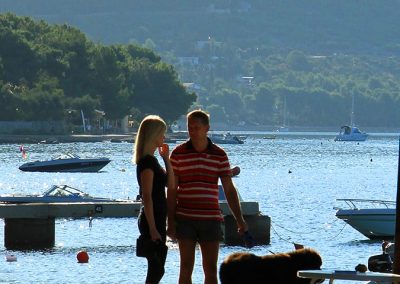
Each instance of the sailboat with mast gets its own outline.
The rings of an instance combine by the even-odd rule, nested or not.
[[[281,126],[275,131],[280,132],[289,132],[289,129],[287,119],[287,110],[286,95],[284,96],[283,113],[283,122],[282,126]]]
[[[358,127],[355,126],[354,119],[354,93],[352,96],[352,103],[350,119],[350,125],[346,125],[342,126],[339,133],[334,139],[334,141],[364,141],[367,139],[368,135],[367,133],[360,131]]]

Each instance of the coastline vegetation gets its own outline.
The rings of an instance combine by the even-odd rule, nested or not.
[[[178,79],[177,74],[172,66],[164,62],[151,50],[132,44],[105,45],[88,40],[84,33],[68,25],[51,25],[43,21],[36,21],[29,17],[20,17],[9,13],[0,15],[0,121],[54,121],[67,120],[81,124],[81,110],[89,120],[99,115],[116,122],[127,116],[134,120],[139,120],[148,113],[157,113],[171,123],[185,113],[196,97],[194,93],[188,93]]]

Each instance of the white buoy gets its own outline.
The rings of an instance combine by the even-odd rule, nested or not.
[[[17,261],[17,257],[14,255],[6,255],[6,261],[9,262],[13,262]]]

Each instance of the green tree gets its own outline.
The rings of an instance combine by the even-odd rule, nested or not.
[[[117,55],[113,47],[96,46],[96,48],[93,62],[93,66],[95,74],[95,78],[93,81],[96,96],[98,97],[101,102],[102,107],[106,114],[106,117],[114,120],[121,119],[129,113],[128,95],[126,89],[123,88],[125,81],[124,75],[122,74],[118,64]]]
[[[6,121],[11,120],[15,120],[19,119],[18,114],[19,100],[20,102],[19,95],[19,94],[14,93],[13,90],[13,86],[10,84],[3,84],[0,80],[0,109],[1,107],[0,116],[0,120]]]
[[[169,123],[171,123],[178,119],[183,113],[186,113],[189,108],[196,99],[195,93],[187,93],[184,87],[177,79],[177,75],[172,66],[162,62],[154,64],[150,64],[145,60],[136,60],[134,69],[129,79],[131,83],[128,85],[132,85],[135,87],[133,95],[131,96],[132,104],[138,109],[140,109],[143,116],[147,114],[158,114],[164,118]]]
[[[13,84],[18,84],[22,78],[29,81],[32,81],[38,69],[38,63],[36,60],[34,51],[31,47],[30,42],[23,37],[24,33],[20,30],[14,30],[3,23],[5,22],[0,19],[0,56],[3,68],[6,68],[2,78],[5,82],[9,82]]]
[[[256,122],[266,124],[277,124],[277,99],[276,94],[270,87],[263,83],[256,91],[254,95],[254,100],[252,97],[248,97],[246,105],[254,111],[256,119]]]
[[[219,105],[214,104],[207,106],[206,110],[210,115],[210,119],[214,122],[226,122],[226,116],[225,109]]]
[[[310,65],[307,58],[306,57],[302,52],[295,50],[289,53],[287,57],[287,63],[290,68],[296,71],[310,71],[311,66]]]

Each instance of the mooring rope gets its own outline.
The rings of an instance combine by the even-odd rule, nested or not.
[[[271,221],[271,227],[280,240],[282,240],[292,244],[294,244],[294,242],[289,240],[291,239],[291,237],[287,238],[283,238],[277,231],[273,225],[274,224],[275,226],[294,234],[298,235],[302,235],[319,232],[325,229],[304,232],[297,232],[286,228],[282,226],[276,224],[276,223]],[[344,223],[343,227],[340,230],[338,234],[337,234],[331,238],[327,239],[328,240],[332,240],[336,238],[341,234],[345,227],[346,227],[347,223]],[[330,226],[338,220],[336,218],[332,223],[328,224]]]

